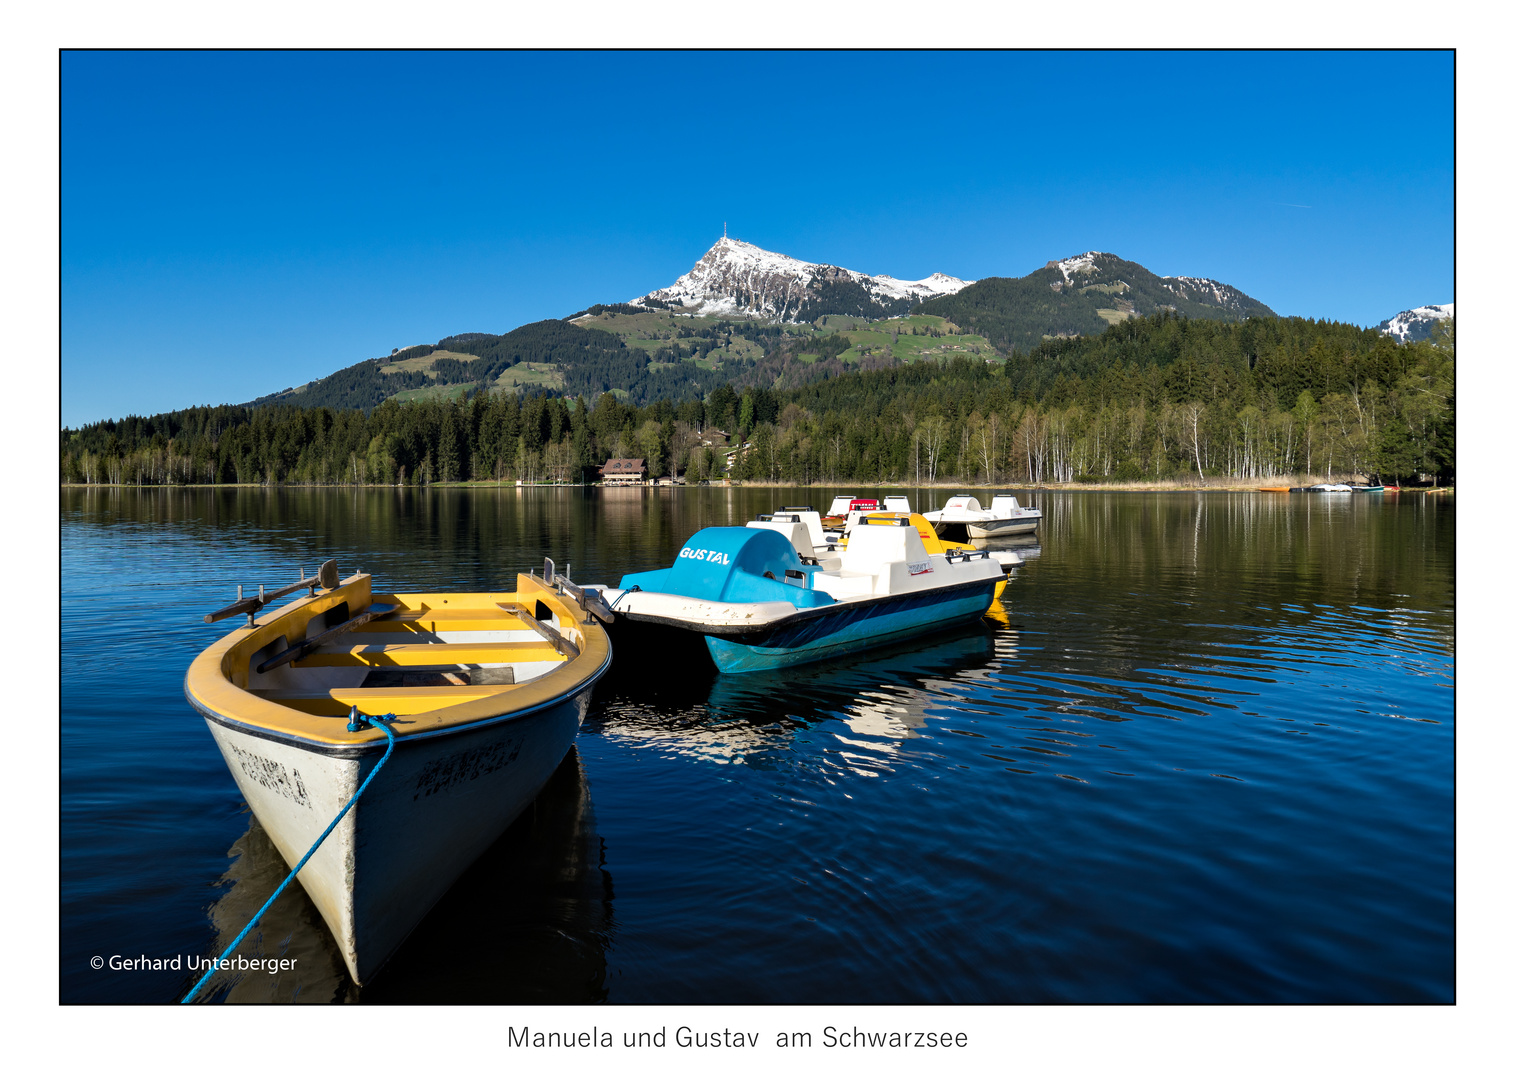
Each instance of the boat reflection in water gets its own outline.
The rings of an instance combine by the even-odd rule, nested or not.
[[[794,668],[727,675],[692,664],[679,679],[649,680],[646,668],[616,666],[598,687],[597,701],[583,729],[688,757],[766,769],[793,752],[795,735],[838,722],[834,737],[848,743],[852,734],[866,737],[877,754],[895,752],[927,725],[926,711],[947,701],[945,693],[964,694],[968,685],[990,679],[990,665],[1011,647],[1007,641],[995,642],[991,626],[983,623],[857,654],[847,659],[812,663]],[[986,617],[1007,626],[1007,615],[996,601]]]
[[[1039,557],[1042,549],[1039,538],[1031,536],[1015,536],[991,539],[983,538],[970,540],[971,545],[980,550],[990,549],[1011,551],[1019,556],[1021,562],[1027,562]]]
[[[315,906],[296,882],[284,892],[238,950],[240,956],[296,959],[292,971],[219,973],[208,986],[205,999],[235,1002],[346,1002],[595,1003],[607,998],[606,952],[612,928],[612,892],[582,762],[573,746],[535,801],[469,869],[416,928],[377,977],[361,989],[352,982],[338,948]],[[232,886],[210,909],[218,940],[212,953],[218,956],[289,871],[256,817],[228,854],[236,857],[221,881]]]
[[[292,969],[279,972],[230,972],[214,975],[203,992],[203,1000],[237,1002],[333,1002],[355,999],[354,987],[337,944],[319,912],[297,881],[282,893],[238,949],[239,957],[295,961]],[[249,816],[249,827],[227,853],[235,859],[217,885],[232,886],[212,906],[209,914],[216,931],[215,946],[206,952],[219,957],[290,871],[257,817]],[[202,972],[193,972],[185,985],[187,991]]]

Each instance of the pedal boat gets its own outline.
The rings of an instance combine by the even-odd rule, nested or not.
[[[844,522],[852,511],[865,510],[908,513],[912,509],[906,496],[887,496],[883,499],[867,498],[858,498],[852,495],[835,496],[824,517],[825,523],[834,524]]]
[[[815,559],[829,569],[838,569],[838,556],[842,550],[839,531],[826,528],[818,512],[810,506],[784,506],[774,514],[763,514],[746,524],[746,528],[761,528],[780,532],[791,540],[804,561]]]
[[[302,869],[298,880],[327,923],[356,984],[366,984],[467,867],[528,807],[570,749],[596,684],[611,664],[610,639],[584,605],[597,605],[545,563],[545,579],[519,574],[513,593],[373,593],[371,576],[360,572],[339,582],[335,564],[319,592],[316,577],[296,583],[309,593],[266,615],[255,597],[214,614],[248,614],[248,623],[218,640],[192,661],[183,686],[188,701],[204,718],[238,787],[288,865],[295,866],[382,758],[388,742],[385,732],[350,715],[394,716],[395,748],[385,767]]]
[[[891,514],[872,514],[867,520],[898,517],[906,518],[918,534],[928,552],[932,554],[949,554],[955,552],[970,552],[986,550],[988,556],[997,562],[1005,575],[1004,581],[999,582],[995,594],[995,599],[1001,598],[1007,583],[1006,574],[1023,562],[1018,553],[1010,550],[994,550],[977,548],[974,544],[951,541],[940,537],[924,516],[916,513]],[[845,537],[846,547],[849,540]]]
[[[784,507],[774,514],[760,515],[745,527],[776,530],[789,538],[805,563],[811,556],[826,570],[838,569],[849,541],[849,531],[830,532],[823,529],[818,514],[809,507]],[[906,519],[915,528],[928,554],[944,554],[981,551],[973,544],[950,541],[940,538],[922,515],[905,511],[855,511],[856,524],[868,519],[890,524],[894,519]],[[988,555],[998,563],[1006,577],[996,586],[995,599],[1001,597],[1007,582],[1006,574],[1023,561],[1015,551],[988,551]]]
[[[880,500],[873,498],[858,498],[852,495],[834,497],[828,512],[823,515],[822,522],[826,527],[837,528],[847,526],[852,512],[865,511],[878,511],[885,508]]]
[[[941,536],[954,537],[964,530],[964,534],[971,539],[985,539],[1034,533],[1042,518],[1042,511],[1032,507],[1020,506],[1015,496],[1008,494],[995,494],[990,508],[983,509],[976,498],[965,494],[959,494],[952,497],[941,510],[927,512],[924,516]]]
[[[837,656],[977,620],[988,609],[1004,572],[986,551],[931,554],[907,519],[889,519],[856,525],[835,569],[803,556],[792,538],[773,528],[719,527],[700,530],[685,543],[671,568],[624,575],[618,587],[601,594],[618,619],[619,634],[657,627],[702,638],[716,668],[726,673],[781,668]]]

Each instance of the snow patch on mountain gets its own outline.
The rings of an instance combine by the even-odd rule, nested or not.
[[[1252,314],[1272,314],[1269,308],[1232,286],[1213,279],[1188,276],[1158,276],[1140,265],[1106,252],[1089,251],[1061,260],[1050,260],[1044,269],[1060,271],[1061,281],[1050,280],[1051,289],[1059,292],[1071,287],[1087,290],[1099,285],[1117,297],[1122,295],[1125,299],[1117,303],[1119,308],[1135,315],[1161,309],[1178,310],[1177,303],[1169,298],[1219,309],[1241,316]]]
[[[1161,279],[1170,290],[1188,299],[1201,300],[1227,308],[1240,308],[1240,292],[1232,287],[1212,279],[1183,276],[1166,276]]]
[[[927,278],[914,281],[896,279],[884,274],[874,276],[869,281],[888,295],[898,298],[929,299],[935,296],[953,294],[974,283],[936,272]],[[846,272],[855,275],[853,271]]]
[[[1105,253],[1090,251],[1080,255],[1047,264],[1048,267],[1059,269],[1066,283],[1070,283],[1072,273],[1089,273],[1096,270],[1096,260],[1104,257]]]
[[[1436,324],[1443,319],[1455,319],[1455,303],[1437,305],[1427,305],[1403,311],[1378,325],[1377,330],[1401,342],[1428,340]]]
[[[831,283],[847,282],[860,286],[875,302],[919,301],[957,292],[974,283],[939,273],[917,281],[897,279],[885,274],[873,276],[833,265],[802,261],[734,238],[723,237],[690,270],[670,286],[631,300],[632,305],[648,305],[652,301],[686,310],[687,314],[758,317],[792,321]]]

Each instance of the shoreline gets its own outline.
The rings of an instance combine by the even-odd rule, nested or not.
[[[712,484],[620,484],[528,483],[493,481],[439,482],[425,485],[280,483],[184,484],[108,484],[60,483],[60,489],[141,490],[206,490],[229,489],[287,490],[366,490],[491,489],[508,490],[586,488],[667,490],[673,488],[698,487],[795,490],[799,488],[838,491],[853,487],[859,490],[925,490],[962,491],[1003,490],[1024,492],[1071,491],[1162,493],[1255,492],[1266,494],[1287,494],[1266,489],[1270,487],[1300,486],[1339,481],[1289,478],[1249,482],[1221,478],[1216,482],[1181,484],[1175,481],[1136,481],[1088,483],[1069,482],[981,484],[935,482],[931,484],[895,483],[777,483],[750,481],[728,481]],[[1455,495],[1455,485],[1431,486],[1390,487],[1395,492]]]

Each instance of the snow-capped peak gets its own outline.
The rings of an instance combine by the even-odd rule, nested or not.
[[[689,271],[667,288],[659,289],[631,301],[635,305],[656,302],[696,314],[770,318],[786,321],[804,321],[822,314],[860,314],[881,315],[904,313],[913,303],[958,291],[973,283],[938,273],[917,281],[900,280],[884,274],[873,276],[829,264],[807,262],[727,236],[718,240]],[[824,294],[828,286],[852,282],[865,292],[870,310],[824,311],[828,306],[843,303]]]
[[[1429,339],[1436,322],[1455,318],[1455,303],[1436,305],[1427,305],[1403,311],[1380,324],[1377,329],[1402,343]]]

